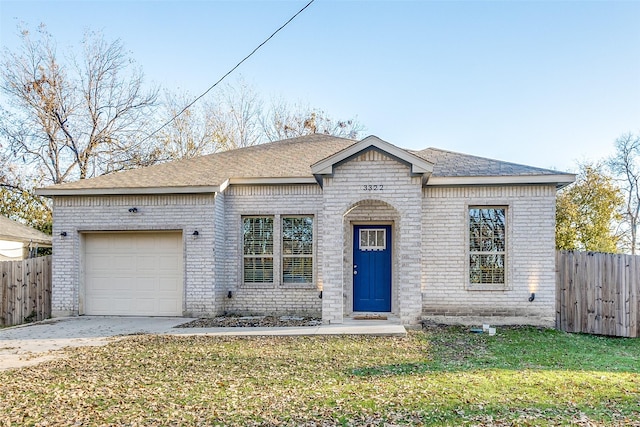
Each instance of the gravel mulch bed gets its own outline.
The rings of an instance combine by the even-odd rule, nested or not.
[[[200,318],[190,322],[176,326],[176,328],[202,328],[225,327],[286,327],[317,326],[323,323],[320,318],[312,317],[280,316],[221,316],[213,318]]]

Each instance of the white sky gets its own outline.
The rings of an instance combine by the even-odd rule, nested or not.
[[[320,108],[335,118],[357,118],[366,128],[365,134],[376,135],[400,147],[415,149],[434,147],[536,166],[572,171],[576,160],[599,159],[613,153],[613,141],[624,132],[640,132],[640,1],[440,1],[316,1],[237,71],[267,100],[274,96]],[[32,29],[44,22],[62,50],[79,45],[85,28],[103,32],[107,40],[120,38],[150,82],[171,89],[187,90],[195,96],[205,90],[304,5],[307,1],[125,1],[0,1],[0,47],[15,49],[18,43],[17,26],[20,22]]]

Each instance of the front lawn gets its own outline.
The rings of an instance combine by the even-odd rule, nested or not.
[[[293,426],[412,425],[640,425],[640,340],[574,335],[534,328],[499,328],[497,336],[474,334],[463,328],[439,327],[411,333],[405,338],[365,337],[256,337],[252,338],[140,336],[128,337],[107,346],[69,349],[67,358],[17,370],[0,372],[0,425],[140,425],[145,426],[196,425],[288,425]]]

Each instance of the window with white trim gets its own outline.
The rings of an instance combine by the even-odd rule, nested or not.
[[[469,207],[469,277],[471,285],[498,284],[504,285],[506,281],[505,265],[506,259],[506,209],[501,207]]]
[[[273,243],[274,237],[274,218],[271,216],[253,216],[251,217],[243,217],[243,279],[245,283],[273,283],[274,275],[274,247]]]
[[[313,217],[309,216],[289,216],[282,218],[282,280],[284,284],[309,284],[313,282]]]

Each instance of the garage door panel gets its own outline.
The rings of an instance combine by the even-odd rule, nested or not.
[[[177,307],[176,306],[176,302],[173,300],[164,300],[160,299],[159,301],[158,299],[158,305],[157,309],[159,313],[162,313],[159,315],[164,315],[168,316],[172,314],[167,314],[170,313],[175,312],[175,310],[179,308]]]
[[[110,315],[170,316],[182,315],[183,287],[183,272],[182,235],[178,233],[156,232],[147,233],[89,233],[85,235],[85,314]]]
[[[172,279],[168,278],[161,278],[158,282],[158,292],[169,292],[174,293],[178,291],[181,287],[181,281],[176,278]]]
[[[111,258],[93,254],[89,254],[90,256],[86,256],[85,263],[85,268],[95,271],[100,270],[109,271],[113,269],[113,261]]]
[[[119,255],[105,256],[109,261],[109,267],[115,270],[124,270],[130,272],[136,271],[136,265],[137,257],[133,254],[130,255]]]
[[[171,255],[162,255],[157,258],[158,266],[160,268],[170,270],[176,270],[182,262],[179,260],[175,259],[175,257]]]
[[[156,255],[138,255],[136,259],[137,267],[139,271],[151,270],[152,271],[158,268],[159,264],[159,260],[160,256]]]
[[[99,253],[85,254],[85,266],[87,271],[96,272],[102,271],[107,273],[110,275],[115,274],[119,274],[122,276],[129,276],[136,270],[135,259],[125,256],[117,256]]]
[[[158,289],[159,281],[157,278],[138,278],[135,288],[140,295],[145,295],[148,293],[154,293]]]
[[[87,308],[91,310],[91,314],[98,315],[127,315],[131,311],[132,307],[131,300],[123,298],[113,298],[106,296],[103,298],[95,298],[90,301],[90,304]]]
[[[136,309],[142,314],[147,315],[157,315],[156,311],[157,300],[154,298],[139,298],[135,300],[137,305]]]
[[[87,295],[98,295],[102,293],[109,292],[109,294],[118,282],[114,281],[111,277],[94,277],[93,280],[92,286],[90,291],[87,291]]]

